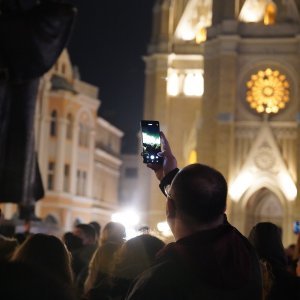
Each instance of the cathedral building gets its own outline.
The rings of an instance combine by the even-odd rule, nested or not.
[[[167,135],[180,167],[197,161],[214,167],[221,171],[227,179],[229,187],[227,212],[230,222],[247,235],[254,224],[261,221],[270,221],[282,228],[284,244],[295,242],[296,236],[293,232],[293,222],[300,219],[300,196],[298,192],[300,169],[299,151],[300,135],[299,125],[300,119],[299,109],[300,101],[300,1],[296,0],[221,0],[158,0],[154,6],[152,37],[146,58],[144,118],[159,120],[162,129]],[[158,188],[156,180],[149,170],[145,179],[149,187],[149,218],[152,228],[165,219],[164,210],[164,200]]]
[[[98,116],[98,110],[101,103],[98,97],[98,88],[80,80],[75,68],[72,67],[67,51],[65,50],[54,66],[41,80],[37,98],[35,122],[35,135],[36,147],[45,193],[45,198],[37,202],[35,211],[36,215],[56,230],[56,234],[72,229],[77,223],[95,221],[103,225],[111,220],[111,215],[119,209],[118,191],[121,162],[120,152],[123,132],[102,118]],[[1,207],[7,219],[13,217],[16,211],[16,205],[10,204],[5,204]]]

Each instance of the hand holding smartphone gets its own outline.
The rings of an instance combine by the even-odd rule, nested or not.
[[[142,138],[142,150],[143,162],[147,164],[162,164],[163,162],[163,158],[157,155],[160,151],[161,153],[161,147],[160,130],[159,123],[158,121],[150,120],[142,120],[141,122]]]

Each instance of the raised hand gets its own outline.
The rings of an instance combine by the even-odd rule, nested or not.
[[[162,152],[158,153],[159,156],[163,157],[163,164],[148,164],[146,165],[154,171],[159,181],[161,181],[163,178],[165,176],[170,172],[176,168],[177,168],[177,161],[175,157],[172,152],[171,148],[166,137],[165,136],[163,132],[160,132],[162,147]]]

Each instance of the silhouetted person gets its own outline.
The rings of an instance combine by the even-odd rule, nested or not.
[[[249,235],[249,240],[256,250],[260,259],[268,263],[269,264],[272,281],[271,289],[266,299],[271,300],[283,299],[287,300],[292,299],[300,299],[300,279],[290,273],[287,268],[287,260],[282,242],[280,229],[274,224],[267,222],[262,222],[253,227]]]
[[[12,258],[12,261],[25,263],[39,269],[60,281],[63,284],[67,286],[72,286],[73,282],[73,276],[71,266],[71,259],[70,255],[63,242],[54,236],[43,234],[36,234],[31,236],[21,245],[17,248]]]
[[[73,234],[81,239],[83,246],[77,250],[73,252],[73,269],[75,274],[75,278],[79,293],[83,292],[84,284],[88,274],[88,266],[93,255],[97,248],[97,235],[95,230],[93,226],[89,224],[79,224],[74,227]]]
[[[96,232],[97,236],[97,240],[99,241],[101,232],[101,226],[98,222],[94,221],[93,221],[89,223],[90,226],[91,224],[94,228]]]
[[[113,242],[119,244],[120,246],[124,243],[126,236],[126,231],[124,225],[120,223],[116,222],[109,222],[104,226],[101,237],[100,242],[101,245],[107,242]]]
[[[168,245],[160,252],[155,265],[143,273],[137,280],[131,289],[126,299],[134,300],[138,299],[149,300],[167,299],[178,300],[188,299],[227,300],[246,300],[262,299],[262,281],[259,262],[254,250],[248,241],[238,230],[228,223],[225,215],[227,192],[227,182],[220,172],[208,166],[201,164],[190,165],[178,171],[176,160],[165,137],[161,134],[163,150],[161,154],[164,158],[163,165],[148,165],[155,170],[157,178],[162,181],[160,186],[167,196],[166,207],[167,220],[176,242]],[[170,184],[170,188],[166,188]]]
[[[105,299],[116,300],[124,299],[130,286],[135,278],[146,270],[151,267],[155,260],[156,254],[166,245],[161,240],[153,236],[145,234],[133,238],[125,242],[117,254],[114,267],[111,276],[107,277],[97,283],[99,284],[92,288],[85,297],[89,300]]]

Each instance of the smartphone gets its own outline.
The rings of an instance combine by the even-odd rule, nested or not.
[[[300,232],[300,221],[295,221],[293,224],[293,231],[295,234],[299,234]]]
[[[160,131],[159,122],[157,121],[142,120],[141,122],[142,140],[142,152],[143,162],[146,163],[162,164],[163,160],[163,158],[158,156],[158,153],[161,152],[161,146]]]

